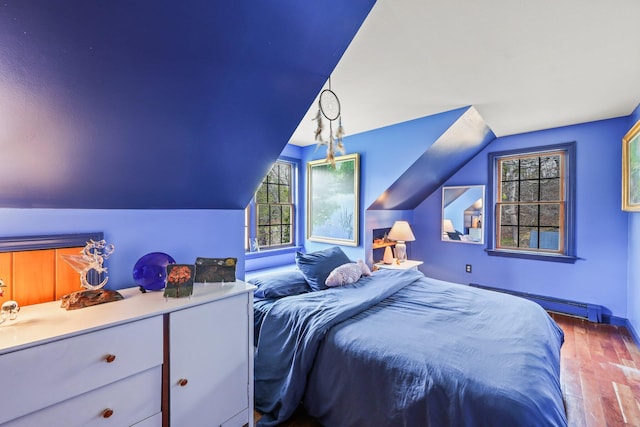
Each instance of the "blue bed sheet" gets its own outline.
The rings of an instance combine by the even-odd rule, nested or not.
[[[559,379],[559,357],[563,336],[562,331],[541,307],[534,303],[514,296],[426,278],[420,272],[381,270],[369,278],[364,278],[352,285],[282,299],[272,304],[262,321],[255,362],[256,408],[265,414],[258,425],[276,425],[289,417],[302,400],[309,414],[328,426],[567,426]]]

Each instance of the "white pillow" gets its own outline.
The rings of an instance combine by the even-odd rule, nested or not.
[[[325,282],[326,286],[333,287],[354,283],[362,276],[370,276],[371,272],[369,268],[361,259],[356,263],[350,263],[344,264],[331,271]]]

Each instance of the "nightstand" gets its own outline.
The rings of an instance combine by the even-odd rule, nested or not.
[[[423,264],[423,261],[407,260],[398,264],[394,258],[393,263],[389,264],[385,264],[381,262],[374,264],[374,267],[381,269],[404,270],[412,269],[417,270],[419,265]]]

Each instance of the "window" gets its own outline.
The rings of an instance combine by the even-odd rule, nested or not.
[[[574,213],[575,142],[532,150],[522,150],[489,154],[494,203],[493,239],[487,251],[492,255],[515,256],[528,258],[575,262],[573,235]]]
[[[247,234],[248,240],[245,246],[249,249],[251,240],[255,239],[258,248],[262,249],[289,246],[293,246],[295,233],[294,224],[294,203],[295,197],[294,178],[296,170],[294,162],[279,160],[274,164],[256,192],[251,204],[247,208]]]

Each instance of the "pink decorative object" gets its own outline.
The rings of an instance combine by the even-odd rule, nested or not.
[[[393,262],[393,254],[390,246],[386,246],[385,249],[383,258],[383,262],[386,264],[392,264]]]
[[[327,278],[325,284],[329,287],[333,287],[340,286],[357,282],[361,276],[370,276],[371,272],[368,266],[361,260],[356,263],[350,263],[344,264],[334,269]]]

